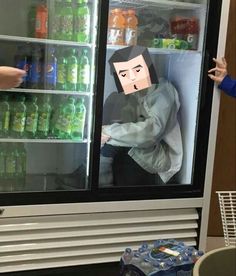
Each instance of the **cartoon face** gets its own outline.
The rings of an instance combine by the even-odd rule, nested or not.
[[[149,87],[152,85],[151,82],[149,71],[145,61],[142,55],[140,55],[128,61],[122,62],[114,62],[114,66],[124,92],[124,94],[130,94],[141,90]]]

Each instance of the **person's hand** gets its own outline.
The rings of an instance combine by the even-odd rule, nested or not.
[[[104,133],[104,128],[107,126],[103,125],[105,126],[102,126],[101,141],[101,145],[103,145],[107,142],[108,142],[111,137],[111,136],[108,135]]]
[[[12,67],[2,66],[0,66],[0,89],[8,89],[12,88],[17,87],[22,83],[23,79],[23,78],[26,74],[27,73],[23,70]]]
[[[212,73],[215,72],[215,74],[208,74],[209,77],[213,80],[219,84],[221,83],[224,78],[227,74],[227,63],[225,58],[223,56],[221,59],[217,59],[213,58],[213,60],[216,64],[216,67],[213,68],[208,71],[208,73]]]
[[[103,145],[107,142],[108,142],[111,137],[109,135],[103,134],[101,136],[101,145]]]

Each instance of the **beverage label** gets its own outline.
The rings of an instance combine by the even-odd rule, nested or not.
[[[32,83],[39,83],[41,76],[41,64],[39,62],[35,62],[31,64],[33,65],[31,67],[30,82]]]
[[[37,129],[38,114],[36,113],[32,113],[28,115],[26,119],[26,131],[33,133],[35,133]]]
[[[66,80],[66,65],[64,64],[58,64],[57,77],[57,82],[61,84],[65,84]]]
[[[198,35],[196,34],[188,34],[187,37],[187,41],[189,45],[189,48],[193,50],[196,50],[198,46]]]
[[[20,132],[20,133],[24,131],[25,123],[26,118],[24,113],[20,113],[18,112],[14,114],[12,126],[12,130],[16,132]]]
[[[90,15],[88,14],[86,15],[82,15],[78,16],[75,18],[75,22],[74,29],[75,33],[81,33],[86,36],[88,37],[90,33]]]
[[[72,114],[68,114],[64,117],[63,117],[60,123],[60,130],[64,131],[64,132],[69,134],[71,132],[71,128],[73,117],[73,115]]]
[[[173,256],[178,256],[180,253],[177,251],[173,250],[169,248],[167,248],[163,246],[164,247],[160,247],[159,250],[160,251]]]
[[[126,45],[130,46],[138,44],[137,43],[137,29],[130,28],[126,28],[125,37],[125,41]]]
[[[62,16],[61,19],[61,33],[66,34],[72,35],[73,33],[73,16],[71,15],[64,15],[66,16]]]
[[[78,79],[78,83],[81,84],[89,84],[90,82],[90,66],[89,64],[85,64],[82,68],[79,69]]]
[[[46,37],[46,36],[48,32],[48,16],[47,12],[38,12],[36,16],[36,23],[35,27],[36,33],[40,34],[40,37]]]
[[[14,174],[16,171],[16,161],[14,157],[13,156],[9,156],[7,157],[6,158],[6,173],[9,174]]]
[[[107,42],[108,44],[119,45],[123,45],[124,43],[124,29],[120,28],[110,28],[108,31],[108,37]]]
[[[78,65],[76,64],[69,64],[68,67],[67,77],[67,81],[72,84],[77,84],[78,70]]]
[[[38,125],[38,131],[46,132],[49,131],[49,118],[50,120],[49,116],[50,117],[48,113],[42,112],[44,113],[39,114]]]
[[[3,175],[4,175],[5,171],[5,159],[3,155],[0,155],[0,176]]]
[[[3,127],[5,131],[8,131],[9,130],[10,116],[10,112],[8,111],[6,111],[4,115],[5,117],[3,123],[4,121],[4,123]],[[1,126],[0,128],[1,130]]]
[[[81,139],[83,139],[84,126],[85,120],[85,114],[81,112],[82,113],[77,114],[73,121],[72,126],[72,133],[77,134],[76,136],[80,136]]]
[[[53,38],[55,39],[58,35],[60,31],[60,21],[61,23],[60,18],[60,16],[58,15],[54,15],[52,26],[52,38]]]
[[[22,78],[23,80],[23,82],[25,82],[29,80],[29,73],[30,65],[27,61],[26,59],[23,59],[19,61],[16,65],[16,67],[25,71],[26,73],[26,75]]]
[[[48,63],[46,67],[46,75],[45,80],[46,78],[46,83],[50,84],[55,85],[57,80],[57,64],[56,62],[54,63]]]

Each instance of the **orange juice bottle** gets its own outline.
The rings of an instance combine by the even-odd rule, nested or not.
[[[126,17],[126,21],[125,40],[125,45],[132,46],[137,44],[137,33],[138,19],[137,19],[135,10],[131,9],[130,9],[126,12],[128,13]]]
[[[117,45],[124,45],[124,39],[125,23],[125,19],[122,13],[122,10],[118,8],[111,10],[110,17],[109,15],[108,30],[108,35],[107,42],[108,44]]]
[[[47,6],[43,4],[39,4],[37,7],[36,12],[36,19],[35,34],[36,38],[47,38],[48,32],[48,11]]]

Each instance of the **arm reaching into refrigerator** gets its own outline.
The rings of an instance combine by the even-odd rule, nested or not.
[[[12,88],[17,87],[21,84],[23,80],[22,78],[25,76],[26,72],[23,70],[18,69],[16,68],[5,66],[0,66],[0,89],[8,89]]]

